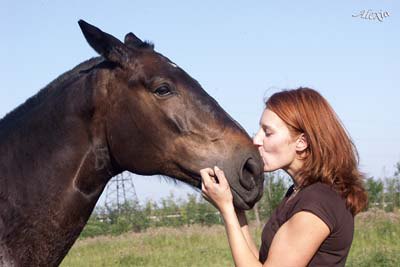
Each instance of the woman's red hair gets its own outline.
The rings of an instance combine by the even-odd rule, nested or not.
[[[329,104],[317,91],[307,88],[299,88],[294,90],[286,90],[272,95],[266,102],[266,107],[278,115],[288,126],[292,136],[297,136],[300,134],[304,134],[308,142],[308,146],[303,161],[303,168],[295,175],[299,182],[298,187],[303,188],[318,181],[330,185],[346,200],[346,204],[354,216],[367,206],[367,195],[363,185],[364,176],[358,169],[358,154],[356,148],[336,114]]]

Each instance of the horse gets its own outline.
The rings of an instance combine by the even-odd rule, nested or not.
[[[126,170],[141,175],[164,175],[184,182],[197,189],[201,188],[200,169],[216,165],[224,170],[228,178],[234,198],[234,206],[239,209],[250,209],[262,197],[263,187],[262,161],[248,134],[236,121],[227,114],[213,98],[204,91],[200,84],[175,63],[156,51],[152,43],[143,41],[131,32],[125,35],[124,42],[80,19],[78,23],[87,42],[99,55],[80,64],[57,78],[0,120],[0,266],[58,266],[82,231],[108,181],[114,176]]]

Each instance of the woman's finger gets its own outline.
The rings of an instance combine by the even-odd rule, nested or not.
[[[200,174],[202,178],[202,184],[203,182],[206,188],[210,187],[213,182],[211,176],[211,175],[213,176],[215,175],[214,170],[213,170],[210,168],[207,168],[200,170]]]
[[[201,173],[208,174],[210,176],[214,175],[214,170],[211,168],[203,168],[205,169],[201,169],[200,172]]]
[[[202,180],[202,185],[203,183],[206,188],[210,182],[209,171],[208,169],[202,169],[201,168],[200,173]]]
[[[218,179],[219,183],[219,184],[224,185],[229,185],[229,184],[226,178],[224,173],[219,167],[215,166],[214,169],[214,171]]]
[[[203,198],[207,200],[207,201],[211,201],[210,200],[208,196],[205,192],[202,192],[202,194]]]
[[[204,199],[210,203],[215,207],[218,208],[216,204],[213,199],[208,196],[207,193],[202,192],[202,195]]]
[[[201,187],[202,192],[207,192],[207,190],[206,186],[204,182],[204,178],[203,180],[202,178]]]

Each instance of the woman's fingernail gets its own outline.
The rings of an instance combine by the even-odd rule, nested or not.
[[[218,170],[219,170],[219,169],[216,165],[214,168]]]

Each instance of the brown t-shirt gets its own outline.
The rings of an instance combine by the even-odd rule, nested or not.
[[[272,242],[274,236],[280,227],[296,213],[302,211],[307,211],[313,213],[326,223],[330,230],[330,234],[321,245],[311,260],[308,266],[314,267],[319,266],[336,266],[334,267],[344,266],[352,242],[354,229],[354,218],[351,213],[346,207],[344,199],[333,189],[329,185],[317,182],[304,188],[290,198],[293,193],[293,187],[290,187],[283,200],[275,210],[263,230],[262,235],[262,243],[259,254],[260,262],[264,263],[267,259],[269,248]]]

